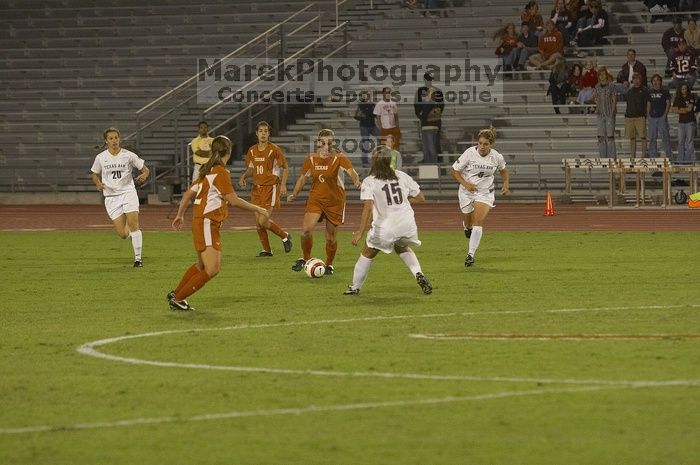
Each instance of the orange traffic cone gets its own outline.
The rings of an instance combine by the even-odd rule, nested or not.
[[[545,210],[544,213],[545,216],[553,216],[555,215],[551,194],[549,191],[547,193]]]

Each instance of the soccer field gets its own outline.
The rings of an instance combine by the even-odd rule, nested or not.
[[[471,269],[464,269],[465,238],[459,233],[421,232],[422,246],[415,251],[435,289],[425,296],[397,256],[379,255],[359,296],[343,296],[360,249],[351,246],[349,232],[340,233],[335,276],[315,280],[289,270],[299,250],[265,259],[253,257],[260,247],[255,232],[225,232],[222,273],[189,299],[197,312],[177,313],[169,310],[165,297],[194,257],[189,233],[144,232],[144,269],[132,269],[131,244],[110,233],[1,233],[4,299],[0,343],[0,464],[8,464],[475,464],[698,464],[700,458],[700,323],[697,278],[697,233],[591,233],[487,232]],[[316,232],[315,251],[322,250],[322,233]]]

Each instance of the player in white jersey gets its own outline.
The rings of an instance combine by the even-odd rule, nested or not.
[[[134,153],[120,147],[120,134],[118,129],[111,127],[104,131],[104,137],[107,149],[97,155],[91,169],[91,178],[98,190],[103,193],[107,212],[115,227],[117,233],[123,240],[130,236],[135,256],[134,267],[142,267],[142,234],[139,228],[139,202],[132,174],[134,168],[141,172],[135,179],[139,183],[145,182],[150,172],[144,161]]]
[[[469,241],[469,247],[464,266],[469,267],[474,264],[474,257],[482,236],[484,222],[490,210],[494,205],[494,175],[497,170],[503,179],[501,194],[506,196],[509,192],[509,176],[503,156],[491,147],[495,141],[496,131],[494,127],[479,131],[478,146],[468,148],[453,165],[452,177],[460,184],[458,195],[460,208],[464,216],[463,223],[465,235]]]
[[[362,181],[360,198],[364,203],[359,230],[354,232],[352,238],[353,245],[357,245],[365,232],[369,229],[365,246],[354,268],[353,282],[343,294],[350,295],[358,294],[368,274],[373,260],[380,251],[389,254],[393,249],[409,269],[424,293],[429,295],[432,291],[432,286],[422,272],[420,264],[409,244],[420,245],[413,210],[410,204],[424,202],[424,196],[416,182],[406,173],[391,168],[392,155],[389,148],[383,146],[376,149],[372,155],[372,164],[369,176]]]

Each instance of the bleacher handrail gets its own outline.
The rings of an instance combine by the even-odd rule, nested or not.
[[[283,25],[313,6],[311,3],[291,15],[283,21],[269,28],[222,58],[223,61],[232,57],[264,37],[272,33]],[[195,82],[207,70],[202,70],[179,85],[144,106],[135,112],[137,116],[138,116],[155,106],[165,99],[181,89]]]

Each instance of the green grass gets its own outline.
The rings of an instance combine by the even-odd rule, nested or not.
[[[378,256],[360,296],[342,296],[359,250],[349,245],[349,233],[341,233],[336,276],[315,280],[289,270],[299,249],[285,257],[278,242],[272,259],[253,258],[259,247],[255,233],[225,233],[223,272],[190,299],[195,313],[173,313],[163,298],[194,258],[189,233],[145,233],[145,268],[131,269],[131,244],[107,233],[2,233],[3,298],[0,340],[0,464],[533,464],[699,464],[700,390],[697,384],[634,386],[633,381],[700,380],[700,339],[546,341],[432,340],[411,338],[408,334],[699,334],[696,233],[485,233],[474,269],[463,268],[465,241],[461,233],[423,233],[417,254],[435,290],[425,297],[397,256]],[[94,340],[168,330],[181,332],[118,341],[98,348],[102,353],[135,359],[229,368],[222,370],[132,364],[89,357],[75,351],[81,345]],[[116,426],[113,421],[167,418],[169,422]],[[54,426],[52,431],[9,434],[7,428]],[[232,371],[229,367],[292,370],[296,372]],[[317,233],[315,251],[322,257],[322,235]],[[200,415],[233,413],[213,420]],[[311,375],[308,370],[322,371],[331,376]],[[221,330],[239,325],[261,326]]]

